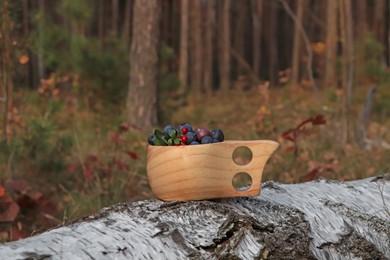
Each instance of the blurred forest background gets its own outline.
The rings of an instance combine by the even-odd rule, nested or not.
[[[189,122],[195,127],[222,128],[227,139],[272,139],[281,142],[281,147],[267,165],[263,179],[292,183],[320,178],[350,180],[389,172],[390,144],[390,32],[390,1],[380,0],[239,0],[0,0],[0,119],[1,124],[0,163],[0,241],[14,240],[92,212],[117,202],[140,200],[153,197],[147,183],[145,165],[147,137],[154,127]]]

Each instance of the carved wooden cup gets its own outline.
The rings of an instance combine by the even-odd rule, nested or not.
[[[217,198],[249,196],[256,196],[260,194],[262,173],[265,165],[269,158],[279,146],[277,142],[266,140],[240,141],[230,140],[224,142],[209,144],[178,146],[148,146],[147,161],[147,173],[150,186],[156,197],[164,201],[185,200],[197,200]],[[244,165],[240,165],[233,158],[233,154],[236,149],[242,147],[248,147],[252,155],[251,161]],[[238,174],[245,174],[250,176],[251,180],[251,185],[239,190],[233,186],[233,178]]]

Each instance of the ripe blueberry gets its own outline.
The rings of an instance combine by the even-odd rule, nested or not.
[[[169,136],[172,131],[175,130],[176,132],[176,130],[173,126],[169,125],[167,126],[165,126],[163,130],[164,136],[167,138],[171,137]]]
[[[224,140],[224,134],[222,130],[220,129],[215,129],[211,131],[211,134],[210,134],[213,139],[217,139],[220,143],[221,142]]]
[[[196,133],[194,132],[189,132],[185,135],[188,137],[188,143],[192,143],[193,141],[197,141]]]
[[[150,145],[154,145],[154,141],[155,137],[153,134],[150,134],[148,137],[148,142]]]
[[[202,145],[203,144],[207,144],[212,143],[212,139],[213,141],[212,137],[208,136],[204,136],[201,140]]]

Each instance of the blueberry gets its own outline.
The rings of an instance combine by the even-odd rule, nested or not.
[[[167,126],[165,126],[163,130],[164,135],[166,138],[170,138],[170,134],[173,130],[177,131],[176,130],[173,126],[169,125]]]
[[[195,132],[189,132],[185,135],[188,137],[188,142],[186,143],[192,143],[193,141],[197,141],[196,134]]]
[[[217,139],[220,143],[221,142],[224,140],[224,135],[222,130],[220,129],[215,129],[211,131],[211,134],[210,134],[213,139]]]
[[[154,145],[155,136],[152,134],[151,133],[148,137],[148,142],[150,145]]]
[[[188,130],[188,132],[192,132],[193,130],[191,125],[187,123],[182,123],[181,125],[180,123],[179,129],[178,129],[180,133],[181,133],[181,132],[183,128],[187,128]]]
[[[212,137],[208,136],[204,136],[201,140],[202,145],[203,144],[207,144],[212,143],[213,140]]]
[[[191,145],[199,145],[200,143],[196,141],[194,141],[189,144]]]
[[[212,143],[218,143],[220,141],[217,139],[213,138],[212,141]]]

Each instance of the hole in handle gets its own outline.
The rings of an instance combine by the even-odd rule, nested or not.
[[[248,173],[244,172],[240,172],[236,174],[235,174],[232,179],[232,184],[234,188],[238,191],[245,191],[249,189],[252,185],[252,178]]]
[[[250,163],[253,157],[252,151],[247,147],[245,146],[239,146],[241,147],[237,147],[233,152],[233,153],[232,157],[234,162],[238,165],[246,165]]]

